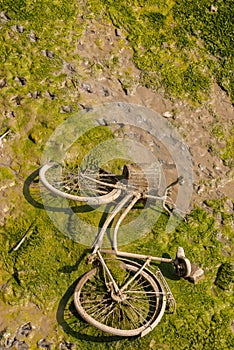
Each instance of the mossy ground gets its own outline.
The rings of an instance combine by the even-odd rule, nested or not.
[[[0,283],[1,299],[6,306],[15,310],[26,309],[29,302],[50,318],[53,331],[47,335],[56,345],[62,337],[77,344],[77,348],[88,349],[178,349],[233,349],[233,337],[230,326],[232,319],[233,298],[226,284],[230,281],[230,271],[221,274],[220,266],[230,266],[233,235],[233,215],[226,210],[224,201],[206,201],[210,214],[198,207],[169,236],[164,229],[168,218],[164,213],[147,236],[124,248],[130,251],[146,253],[160,256],[167,253],[174,257],[178,246],[183,246],[189,258],[204,269],[205,277],[195,286],[184,280],[173,280],[171,272],[164,264],[160,266],[166,277],[177,302],[177,314],[165,315],[154,331],[142,339],[116,339],[103,334],[88,326],[70,312],[72,307],[68,302],[73,283],[88,268],[82,259],[86,248],[74,242],[58,231],[49,219],[40,200],[36,181],[34,184],[33,201],[24,187],[26,179],[38,168],[45,143],[52,132],[68,115],[60,112],[62,106],[71,106],[74,112],[81,101],[77,87],[83,78],[82,60],[76,48],[77,42],[92,18],[104,18],[118,27],[126,36],[134,52],[133,60],[141,72],[141,83],[156,90],[165,90],[171,98],[180,97],[196,105],[208,99],[212,82],[216,80],[233,100],[233,35],[231,15],[233,11],[233,1],[218,1],[213,4],[218,8],[217,12],[210,11],[210,1],[132,1],[92,0],[87,3],[63,0],[39,1],[4,0],[0,2],[0,8],[11,20],[1,20],[1,40],[0,51],[1,63],[0,80],[6,78],[6,85],[0,89],[1,111],[0,125],[1,135],[7,130],[11,131],[4,144],[4,162],[0,177],[3,185],[15,182],[15,186],[4,189],[3,199],[14,205],[14,210],[0,230],[1,270]],[[212,143],[211,148],[230,168],[233,164],[233,141],[231,132],[217,122],[210,133],[220,142],[226,142],[221,149]],[[114,72],[119,65],[119,58],[115,52],[105,60],[105,68]],[[16,252],[13,248],[33,223],[31,234]],[[128,89],[132,81],[131,75],[123,67],[122,76],[124,88]],[[97,63],[91,67],[93,76],[102,74],[104,66]],[[10,325],[18,311],[7,316]],[[32,30],[37,38],[34,43],[29,37]],[[25,29],[21,33],[15,29],[17,25],[22,25]],[[26,84],[22,85],[16,77],[26,78]],[[61,315],[64,308],[68,316],[64,321]],[[27,321],[38,323],[38,319],[31,319],[29,313]],[[45,55],[45,50],[51,51],[51,58]],[[57,320],[50,315],[57,310]],[[81,157],[86,150],[82,143]],[[102,48],[101,39],[96,45]],[[37,348],[32,341],[31,349]],[[92,218],[93,211],[86,214]],[[120,46],[125,42],[120,38]],[[82,142],[87,143],[86,135]]]

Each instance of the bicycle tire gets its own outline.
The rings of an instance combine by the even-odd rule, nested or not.
[[[54,163],[47,163],[43,165],[39,171],[39,177],[41,182],[45,188],[54,194],[66,199],[71,200],[82,202],[84,202],[90,205],[99,205],[109,203],[115,200],[119,197],[121,193],[121,189],[115,188],[106,194],[98,196],[85,196],[74,194],[67,192],[63,189],[56,187],[52,180],[50,180],[48,174],[48,170],[55,166],[59,166]]]
[[[105,278],[103,278],[103,269],[101,266],[93,269],[86,273],[79,281],[75,289],[74,296],[74,304],[79,315],[89,324],[105,332],[118,336],[128,337],[140,335],[143,336],[152,330],[160,321],[164,313],[166,306],[166,296],[162,286],[159,281],[144,270],[139,274],[125,292],[126,298],[122,302],[114,300],[110,293],[105,283]],[[122,262],[122,269],[126,271],[127,276],[138,271],[139,267],[131,264]]]

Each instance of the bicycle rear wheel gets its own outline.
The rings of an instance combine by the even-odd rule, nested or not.
[[[109,282],[102,267],[101,266],[91,270],[82,277],[75,288],[74,299],[75,306],[80,316],[90,324],[103,331],[118,336],[133,336],[146,334],[154,328],[158,324],[162,317],[166,306],[166,297],[163,289],[158,280],[149,275],[146,271],[142,271],[128,286],[124,291],[121,298],[114,296],[110,280]],[[120,287],[138,271],[140,268],[128,263],[121,262],[120,270],[118,273],[118,283]]]
[[[67,199],[76,201],[85,202],[91,205],[96,205],[105,204],[115,200],[119,197],[121,193],[121,189],[115,188],[115,184],[106,184],[109,186],[105,186],[105,182],[97,179],[91,174],[85,175],[80,172],[79,168],[73,169],[66,168],[61,165],[53,163],[48,163],[43,165],[39,172],[39,177],[41,182],[45,188],[54,194]]]

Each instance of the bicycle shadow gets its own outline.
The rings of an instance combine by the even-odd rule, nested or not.
[[[171,280],[180,280],[180,277],[177,276],[174,268],[172,264],[170,263],[161,262],[158,266],[158,267],[162,273],[164,277],[165,277]],[[163,253],[162,256],[163,258],[167,258],[171,259],[171,256],[167,253]]]

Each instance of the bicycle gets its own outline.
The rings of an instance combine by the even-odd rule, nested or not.
[[[175,300],[165,279],[158,267],[154,273],[149,268],[151,261],[173,264],[177,276],[187,278],[191,272],[191,263],[185,256],[183,248],[179,247],[175,259],[151,256],[141,254],[125,252],[118,250],[117,236],[120,225],[130,211],[139,200],[161,200],[164,208],[171,216],[171,210],[167,207],[168,203],[175,207],[169,198],[168,193],[172,187],[178,183],[182,185],[183,181],[181,177],[167,186],[161,196],[151,191],[146,175],[137,164],[130,164],[124,165],[122,174],[118,175],[102,170],[92,171],[78,167],[73,171],[53,162],[42,165],[39,174],[39,178],[44,187],[54,194],[70,200],[84,202],[89,205],[98,205],[116,202],[114,207],[107,217],[91,248],[87,262],[95,265],[92,269],[82,276],[76,286],[74,294],[74,301],[77,312],[86,322],[102,331],[118,336],[144,336],[156,327],[168,306],[175,310]],[[109,226],[118,214],[120,215],[115,224],[112,241],[112,249],[102,249],[103,238]],[[153,176],[154,169],[150,169]],[[141,259],[144,263],[138,263]]]

